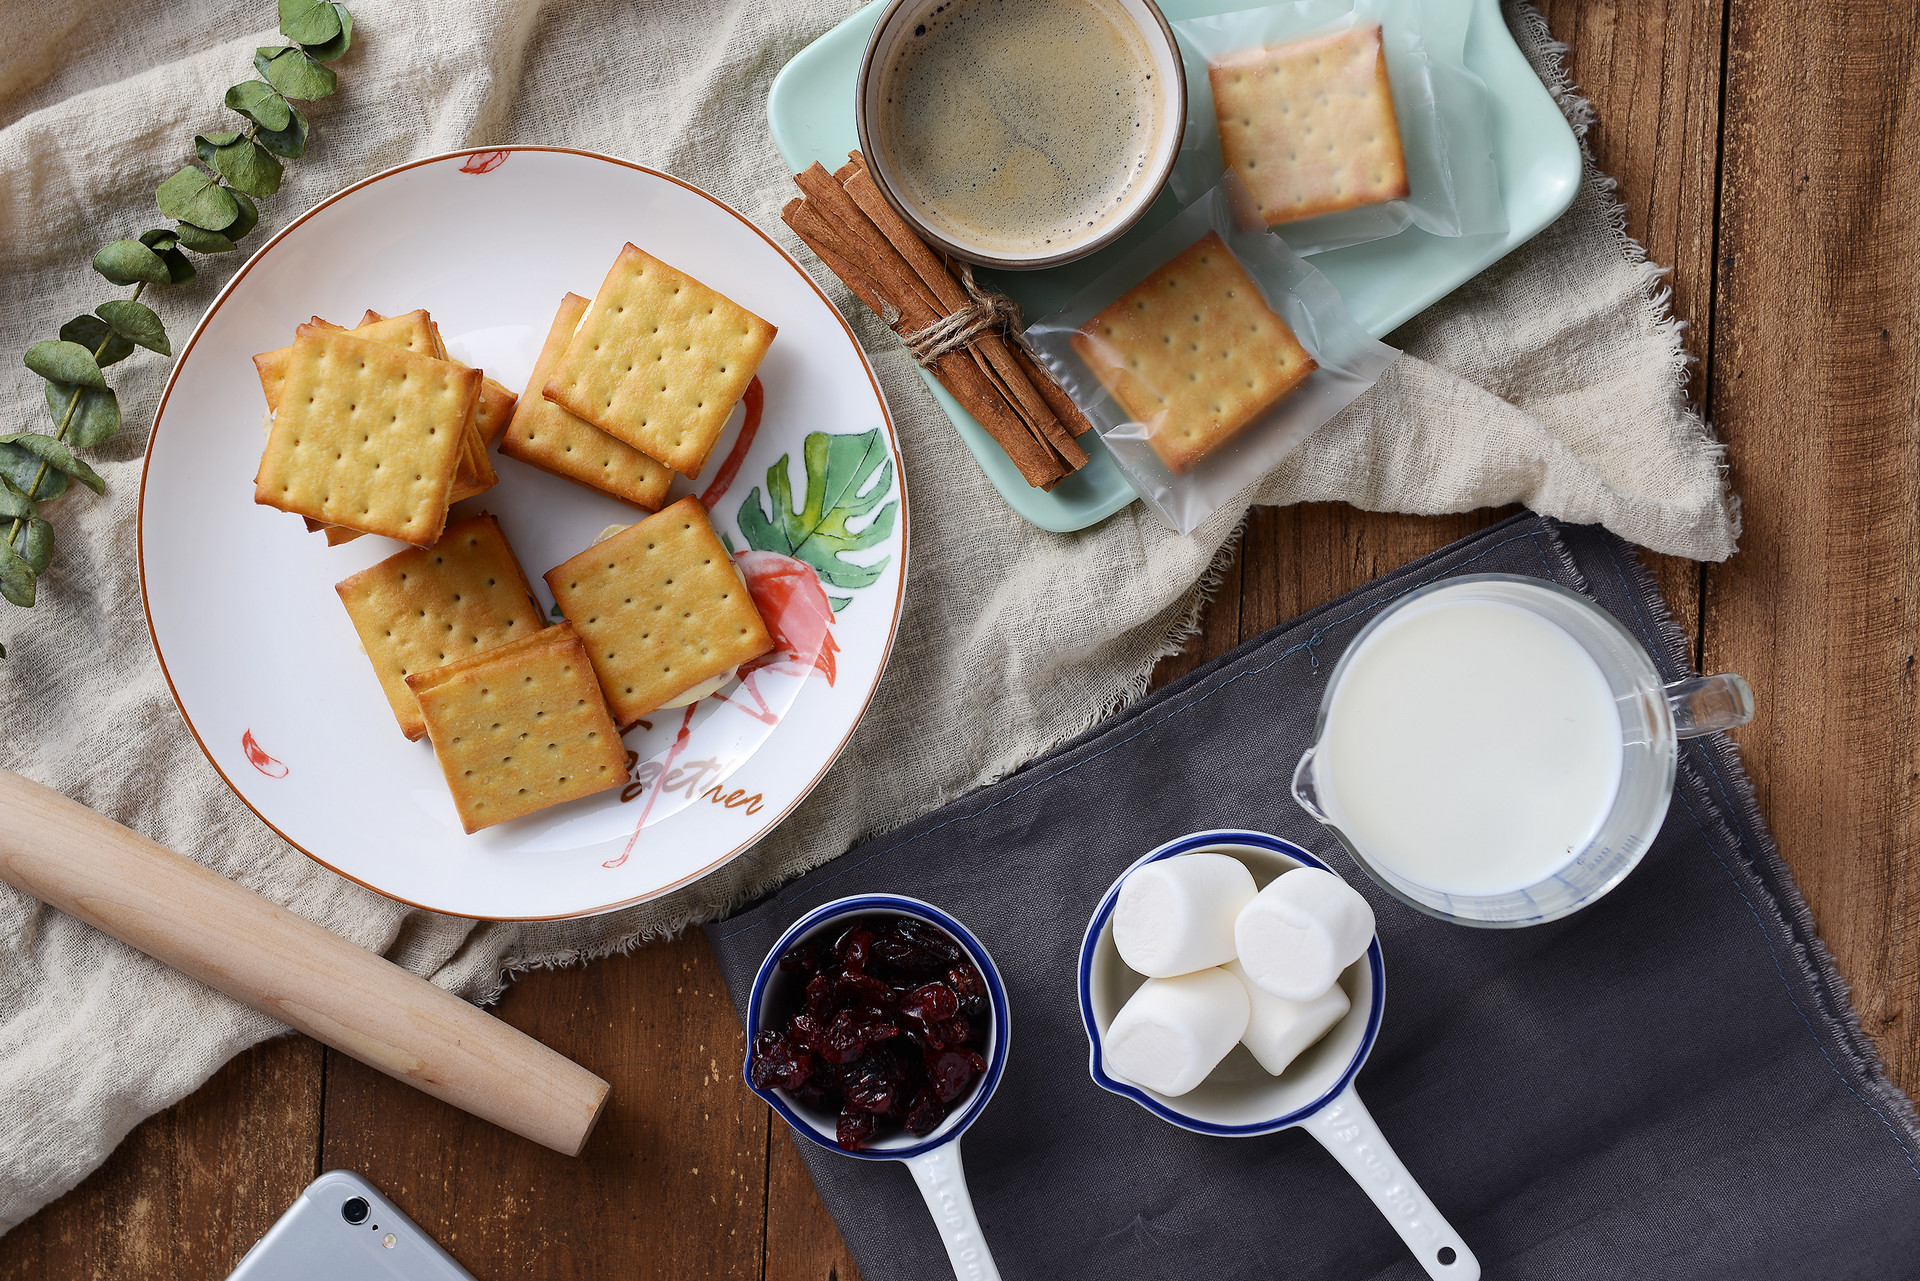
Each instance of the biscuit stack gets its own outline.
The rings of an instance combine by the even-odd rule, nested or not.
[[[369,311],[359,327],[349,331],[318,318],[297,329],[294,345],[254,357],[268,408],[268,441],[256,479],[256,502],[301,515],[333,545],[369,532],[421,546],[430,546],[438,539],[451,504],[491,488],[497,481],[487,453],[488,432],[499,430],[512,415],[515,397],[508,389],[449,357],[429,312],[420,310],[389,318]]]
[[[404,736],[431,740],[462,824],[468,832],[623,785],[629,777],[622,729],[663,706],[683,706],[774,646],[768,629],[699,499],[687,497],[590,547],[545,575],[566,621],[549,626],[498,521],[486,512],[448,525],[448,507],[496,484],[488,447],[651,511],[662,508],[675,475],[698,476],[773,339],[775,327],[698,281],[628,244],[592,301],[568,293],[553,322],[524,397],[449,358],[437,327],[425,310],[387,318],[370,311],[352,331],[318,319],[299,327],[293,344],[254,359],[269,408],[267,445],[256,478],[256,502],[300,515],[332,544],[374,532],[412,545],[335,586]]]
[[[686,274],[627,243],[592,301],[570,293],[562,300],[528,386],[539,391],[522,398],[501,443],[502,453],[652,511],[659,508],[675,473],[691,479],[699,476],[733,409],[753,379],[776,333],[774,326]]]

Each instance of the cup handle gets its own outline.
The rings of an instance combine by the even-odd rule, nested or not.
[[[962,1163],[958,1139],[905,1160],[933,1218],[958,1281],[999,1281],[999,1274],[974,1213]]]
[[[1755,704],[1751,688],[1740,675],[1728,673],[1684,679],[1664,686],[1664,694],[1672,714],[1676,738],[1687,739],[1744,725],[1754,718]]]
[[[1300,1124],[1336,1158],[1389,1221],[1430,1277],[1438,1281],[1477,1281],[1481,1274],[1477,1258],[1406,1170],[1349,1083],[1338,1097]]]

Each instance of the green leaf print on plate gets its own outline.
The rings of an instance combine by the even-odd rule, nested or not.
[[[808,433],[802,448],[807,484],[803,505],[795,510],[789,477],[789,455],[784,455],[767,471],[768,510],[764,509],[758,486],[750,491],[737,516],[740,529],[752,549],[789,555],[812,566],[824,584],[846,590],[864,588],[881,576],[890,556],[866,566],[847,561],[844,554],[874,547],[889,538],[899,504],[886,500],[892,486],[893,467],[880,429],[858,434]],[[850,523],[873,512],[872,520],[857,532],[849,528]],[[837,613],[851,603],[851,597],[829,597]]]

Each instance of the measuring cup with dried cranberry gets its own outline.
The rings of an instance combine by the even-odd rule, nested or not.
[[[829,903],[808,913],[787,930],[760,967],[749,1002],[748,1084],[805,1137],[847,1155],[907,1163],[928,1202],[958,1276],[994,1280],[998,1275],[973,1213],[959,1156],[958,1137],[984,1107],[1004,1070],[1010,1034],[1004,986],[982,944],[953,918],[920,900],[890,895],[862,895]]]

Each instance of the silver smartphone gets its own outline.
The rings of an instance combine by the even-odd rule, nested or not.
[[[475,1279],[366,1180],[348,1171],[331,1171],[316,1179],[229,1275],[229,1281],[472,1281]]]

